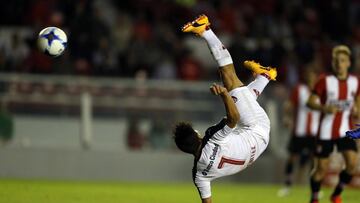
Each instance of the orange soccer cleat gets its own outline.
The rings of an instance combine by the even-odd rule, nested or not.
[[[244,66],[248,69],[252,71],[257,74],[265,74],[270,78],[268,79],[273,80],[275,81],[277,76],[277,72],[276,68],[270,67],[266,67],[262,66],[254,61],[250,61],[246,60],[245,62],[244,60]]]
[[[192,32],[198,35],[202,35],[203,32],[207,29],[210,24],[210,23],[207,16],[205,15],[201,15],[193,21],[191,22],[189,22],[182,27],[182,32]]]
[[[340,195],[336,195],[338,196],[331,196],[330,200],[331,200],[332,203],[342,203],[342,199]]]

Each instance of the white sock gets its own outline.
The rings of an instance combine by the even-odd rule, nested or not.
[[[251,92],[255,97],[256,98],[262,93],[264,89],[267,85],[269,83],[269,79],[265,76],[258,74],[260,75],[257,75],[254,81],[253,81],[249,84],[247,86],[250,90]]]
[[[206,40],[209,47],[213,56],[217,62],[219,66],[220,67],[234,63],[233,62],[231,56],[227,49],[226,49],[222,43],[214,33],[211,29],[210,29],[203,31],[202,37]]]

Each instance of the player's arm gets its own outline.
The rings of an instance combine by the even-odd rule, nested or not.
[[[198,189],[201,200],[202,203],[212,203],[211,192],[211,186],[210,181],[207,177],[203,177],[201,178],[197,176],[196,176],[194,180],[195,185],[197,188]]]
[[[203,199],[202,198],[202,203],[212,203],[212,201],[211,197]]]
[[[230,128],[234,128],[238,122],[240,117],[239,113],[234,102],[226,88],[220,85],[214,83],[210,88],[211,92],[215,95],[216,95],[220,96],[224,104],[226,110],[227,118],[226,123]]]
[[[318,101],[322,101],[320,99],[320,97],[325,97],[326,95],[326,77],[324,74],[322,77],[321,75],[318,81],[317,81],[307,102],[307,106],[312,109],[315,110],[317,110],[323,113],[332,114],[333,114],[340,111],[340,110],[337,106],[333,105],[321,104],[323,103]]]
[[[333,114],[339,111],[339,108],[337,106],[333,105],[322,105],[322,104],[318,102],[320,100],[318,95],[314,93],[312,93],[307,102],[307,106],[312,109],[315,110],[322,111],[320,112],[326,113]]]

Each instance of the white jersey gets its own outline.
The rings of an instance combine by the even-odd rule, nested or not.
[[[219,123],[207,129],[202,142],[200,158],[194,160],[193,175],[193,179],[195,184],[199,191],[201,198],[207,198],[211,196],[211,189],[210,182],[217,178],[234,174],[244,169],[253,163],[267,147],[269,139],[270,122],[264,111],[257,102],[256,99],[246,87],[240,87],[230,92],[230,94],[233,98],[238,109],[242,109],[239,112],[241,120],[235,128],[231,128],[226,125],[226,119],[224,119]],[[247,108],[243,107],[247,104]]]

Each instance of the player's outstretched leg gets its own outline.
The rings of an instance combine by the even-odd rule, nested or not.
[[[188,23],[183,26],[182,31],[185,32],[190,32],[200,36],[205,39],[209,47],[214,58],[217,62],[219,66],[219,72],[225,87],[229,91],[230,91],[238,87],[243,86],[243,84],[236,75],[235,69],[233,63],[231,56],[229,52],[215,34],[210,28],[210,23],[206,15],[201,15],[193,21]]]
[[[217,62],[219,66],[219,71],[220,75],[225,87],[226,87],[229,92],[237,87],[243,86],[243,83],[239,79],[236,74],[232,59],[230,54],[222,43],[211,29],[209,21],[206,15],[201,15],[193,21],[188,23],[183,26],[182,31],[185,32],[190,32],[195,34],[205,39],[209,47],[214,58]],[[254,72],[257,76],[255,80],[247,86],[252,90],[251,92],[257,97],[263,90],[266,86],[270,80],[275,80],[277,75],[276,69],[274,68],[261,66],[261,65],[253,61],[245,61],[244,66]]]
[[[246,87],[244,85],[237,76],[230,53],[210,28],[210,23],[208,19],[205,15],[201,15],[195,20],[184,25],[182,29],[183,32],[191,32],[205,39],[214,58],[218,64],[220,76],[225,87],[229,92],[234,101],[240,115],[239,124],[247,126],[259,126],[264,134],[263,142],[267,144],[269,138],[270,122],[265,112],[256,101],[256,95]],[[262,70],[270,71],[266,68],[253,63],[247,67],[252,69],[256,73],[261,74],[264,72],[256,72]],[[262,83],[256,82],[259,86],[263,85],[259,92],[263,90],[268,83]]]

